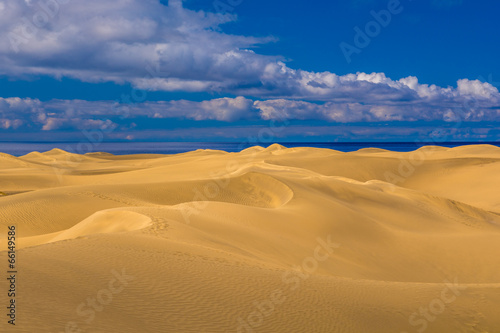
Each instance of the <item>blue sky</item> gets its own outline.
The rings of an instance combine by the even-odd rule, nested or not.
[[[500,97],[500,67],[498,63],[500,22],[497,18],[500,4],[492,1],[450,0],[366,0],[336,1],[188,0],[184,1],[130,0],[44,0],[38,1],[0,0],[0,140],[33,141],[82,140],[92,135],[110,141],[264,141],[410,141],[414,140],[499,141]]]

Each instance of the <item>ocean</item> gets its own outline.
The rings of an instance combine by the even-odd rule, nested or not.
[[[21,156],[34,151],[42,152],[57,148],[76,153],[99,152],[108,152],[116,155],[137,154],[143,153],[152,154],[174,154],[187,152],[199,149],[223,150],[229,152],[236,152],[249,147],[257,145],[266,147],[270,144],[257,143],[225,142],[113,142],[91,143],[83,142],[0,142],[0,152],[10,154],[16,156]],[[401,152],[408,151],[412,151],[424,145],[437,145],[447,147],[454,147],[463,145],[480,144],[490,144],[500,147],[500,142],[445,142],[441,143],[389,142],[277,142],[287,148],[298,147],[308,147],[327,148],[345,152],[355,151],[364,148],[378,148]]]

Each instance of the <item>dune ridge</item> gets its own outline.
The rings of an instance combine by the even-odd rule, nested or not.
[[[499,238],[500,234],[500,148],[486,145],[449,148],[430,146],[403,153],[371,148],[348,153],[318,148],[288,148],[275,144],[266,148],[257,146],[235,153],[204,149],[176,155],[115,155],[104,153],[77,155],[58,149],[16,157],[0,153],[0,221],[3,233],[7,225],[16,224],[22,282],[18,307],[20,321],[13,332],[63,332],[71,322],[84,332],[500,332],[500,318],[497,313],[500,302]],[[126,271],[131,281],[91,318],[76,310],[92,295],[98,295],[118,271]],[[0,261],[7,262],[5,232],[0,237]]]

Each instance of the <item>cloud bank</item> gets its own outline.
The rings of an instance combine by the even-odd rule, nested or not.
[[[489,83],[466,79],[458,80],[456,87],[443,87],[421,83],[413,76],[394,80],[381,73],[360,73],[341,75],[329,72],[313,72],[290,68],[281,57],[258,54],[255,50],[258,45],[275,41],[273,37],[261,38],[223,33],[223,24],[237,20],[235,15],[191,10],[183,8],[181,0],[171,0],[167,6],[156,0],[39,0],[0,0],[0,29],[6,33],[0,34],[0,74],[12,78],[30,78],[44,75],[75,78],[87,82],[129,83],[138,89],[162,91],[213,92],[238,96],[234,98],[222,98],[198,102],[185,100],[150,102],[126,105],[126,117],[121,110],[125,108],[111,101],[55,100],[43,102],[36,99],[0,98],[0,129],[8,130],[25,129],[48,131],[67,129],[108,128],[121,118],[134,119],[163,119],[172,118],[229,122],[241,120],[318,120],[335,123],[435,120],[449,122],[460,120],[471,121],[498,121],[500,114],[500,92]]]
[[[283,99],[254,100],[241,96],[233,98],[223,98],[201,101],[177,100],[139,103],[133,104],[121,104],[111,101],[55,100],[44,102],[37,99],[0,98],[0,129],[26,129],[47,131],[62,129],[102,129],[118,125],[114,122],[126,119],[130,122],[139,119],[187,119],[199,121],[213,120],[221,122],[272,120],[276,121],[295,120],[320,120],[331,124],[340,123],[407,121],[438,121],[449,122],[468,121],[472,122],[485,121],[498,121],[500,117],[500,107],[491,107],[491,102],[499,92],[493,86],[477,81],[464,81],[459,83],[459,88],[450,92],[453,96],[449,101],[441,100],[437,104],[432,98],[426,102],[405,100],[398,102],[390,102],[374,100],[368,103],[359,103],[356,98],[332,102],[311,102],[299,100]],[[472,100],[469,96],[476,96]]]
[[[223,24],[237,20],[235,15],[191,10],[183,8],[181,0],[171,0],[167,6],[156,0],[89,0],[85,1],[67,0],[0,0],[0,29],[8,33],[0,34],[0,74],[15,77],[46,75],[57,77],[70,77],[89,82],[103,82],[130,83],[140,89],[166,91],[193,91],[230,93],[261,98],[286,98],[328,101],[357,100],[361,103],[377,100],[402,101],[452,99],[468,94],[473,96],[498,98],[498,91],[489,85],[462,80],[457,89],[420,84],[416,78],[410,77],[399,80],[391,80],[382,73],[365,74],[361,73],[340,76],[330,72],[310,72],[288,67],[279,56],[269,56],[256,53],[253,49],[260,44],[272,42],[273,38],[260,38],[227,34],[222,31]]]

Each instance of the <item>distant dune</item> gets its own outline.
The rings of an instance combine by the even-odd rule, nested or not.
[[[0,332],[267,332],[271,333],[310,332],[437,332],[500,333],[500,148],[487,145],[466,146],[454,148],[424,147],[413,152],[395,152],[379,149],[365,149],[349,153],[317,148],[286,148],[276,144],[269,147],[253,147],[236,154],[206,149],[175,155],[139,155],[117,156],[105,153],[78,155],[56,149],[45,153],[35,152],[19,157],[0,153],[0,261],[7,272],[7,225],[17,225],[18,289],[16,326],[9,325],[3,310]],[[2,310],[7,306],[7,280],[1,278]]]

